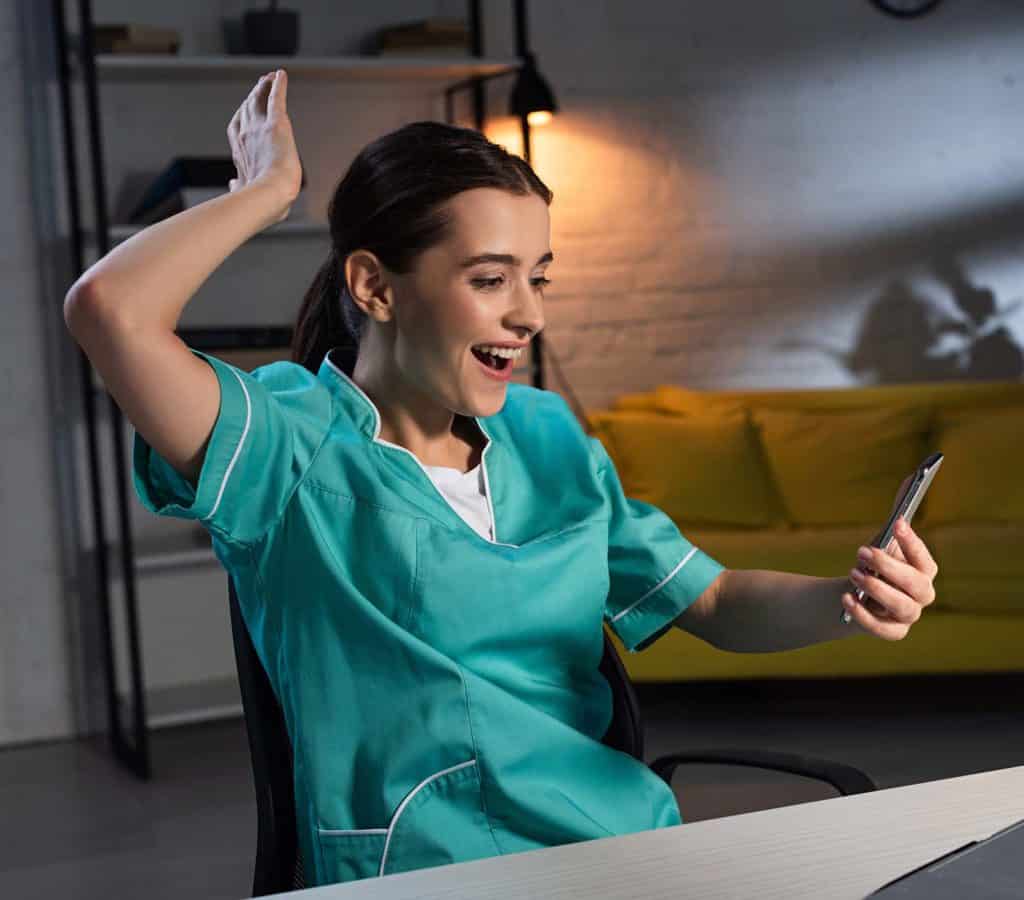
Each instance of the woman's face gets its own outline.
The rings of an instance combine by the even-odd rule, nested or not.
[[[452,220],[448,239],[423,253],[411,273],[388,276],[395,289],[395,364],[407,386],[427,393],[453,412],[468,416],[490,416],[500,411],[505,401],[508,380],[494,377],[472,349],[483,344],[516,344],[525,348],[505,372],[527,365],[530,338],[544,327],[543,298],[546,271],[551,259],[549,210],[543,199],[533,194],[517,195],[498,189],[480,188],[459,193],[448,204]]]

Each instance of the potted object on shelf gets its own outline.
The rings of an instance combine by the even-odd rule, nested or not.
[[[258,55],[295,55],[298,46],[299,34],[299,17],[297,11],[278,8],[277,0],[271,0],[266,10],[253,10],[245,13],[243,19],[244,38],[247,52]]]

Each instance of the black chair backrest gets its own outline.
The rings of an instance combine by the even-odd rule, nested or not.
[[[256,860],[254,866],[253,897],[305,887],[297,844],[291,743],[279,702],[253,644],[241,613],[233,580],[229,575],[228,585],[232,633],[251,758],[257,805],[258,827]],[[613,702],[612,720],[601,742],[643,761],[643,729],[639,706],[633,687],[615,648],[605,630],[603,655],[599,668],[610,685]]]
[[[233,580],[228,576],[231,626],[256,794],[258,826],[257,845],[252,892],[254,897],[281,892],[304,886],[297,844],[291,743],[280,705],[242,617]]]

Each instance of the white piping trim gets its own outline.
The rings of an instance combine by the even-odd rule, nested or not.
[[[249,429],[251,418],[251,400],[245,384],[237,372],[232,369],[232,373],[241,386],[246,402],[246,419],[242,434],[223,477],[214,505],[209,514],[203,517],[204,521],[213,517],[220,503],[230,474],[237,461]]]
[[[401,814],[412,799],[421,789],[431,782],[447,774],[476,764],[476,757],[470,760],[445,769],[430,776],[422,781],[411,791],[407,794],[398,807],[389,824],[379,867],[378,876],[383,876],[390,842],[395,827]]]
[[[492,539],[480,534],[465,521],[440,489],[418,458],[406,448],[380,438],[381,420],[379,411],[373,402],[357,383],[333,363],[328,352],[324,360],[329,368],[351,385],[370,407],[374,416],[374,432],[372,439],[375,443],[401,451],[409,455],[421,469],[437,493],[459,519],[478,537],[492,544],[518,549],[519,545],[501,542],[496,539],[496,521],[491,496],[490,484],[486,466],[486,455],[493,442],[490,435],[477,418],[473,417],[474,421],[487,438],[488,442],[481,454],[481,464],[485,487],[485,499],[487,503],[491,525],[495,538]]]
[[[656,592],[662,587],[679,572],[696,552],[698,548],[694,546],[672,571],[657,585],[644,594],[642,597],[610,619],[609,622],[613,623],[639,605],[649,596]]]
[[[318,826],[318,831],[321,835],[328,836],[370,835],[373,834],[387,834],[387,828],[359,829],[326,829]]]

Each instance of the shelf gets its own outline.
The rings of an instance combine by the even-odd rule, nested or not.
[[[254,239],[273,237],[308,236],[327,236],[330,232],[326,222],[299,219],[289,220],[271,225],[254,235]],[[122,241],[140,232],[149,226],[126,224],[112,224],[109,230],[111,242]],[[83,233],[86,241],[95,244],[94,232],[88,231]]]
[[[407,57],[339,56],[335,57],[269,56],[201,56],[96,54],[97,76],[110,81],[135,81],[143,79],[174,79],[178,80],[217,79],[252,79],[277,68],[285,68],[290,77],[323,80],[391,81],[395,80],[453,82],[475,77],[498,75],[517,71],[521,64],[518,60],[502,60],[471,57]]]
[[[208,534],[198,533],[157,539],[135,540],[133,546],[134,569],[137,574],[143,575],[184,568],[215,567],[221,565],[214,552]],[[112,542],[108,544],[108,559],[112,576],[119,579],[121,573],[120,544]]]
[[[223,678],[190,684],[146,689],[147,725],[150,729],[239,717],[244,714],[237,678]],[[118,703],[123,721],[130,721],[131,707],[128,696],[118,693]]]

